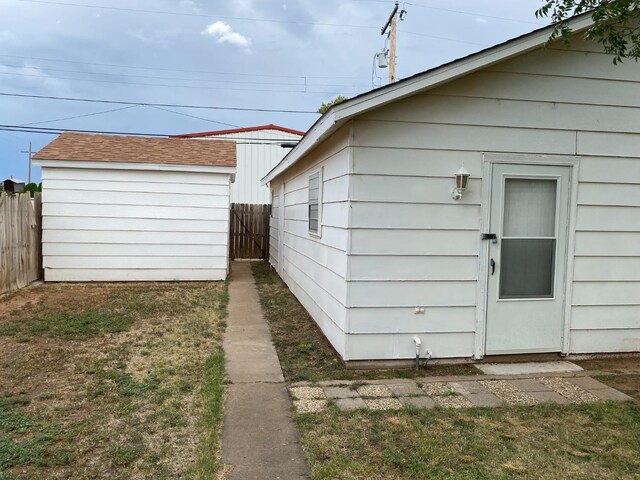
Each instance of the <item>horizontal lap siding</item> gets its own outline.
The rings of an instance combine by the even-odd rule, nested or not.
[[[43,260],[46,281],[74,281],[217,280],[226,278],[228,256],[229,188],[228,175],[214,174],[159,171],[130,171],[47,168],[43,169]]]
[[[307,161],[293,167],[270,185],[275,197],[283,180],[285,185],[285,202],[274,211],[272,221],[272,246],[276,243],[279,236],[277,218],[278,214],[284,216],[283,278],[293,293],[311,315],[333,346],[344,358],[348,358],[345,339],[345,332],[347,328],[347,262],[349,206],[348,202],[349,188],[348,176],[350,163],[348,145],[350,129],[347,125],[332,141],[324,143],[310,154]],[[308,229],[308,176],[320,166],[323,172],[321,234],[320,238],[310,235]],[[272,266],[277,260],[277,245],[272,250]]]
[[[572,315],[571,349],[574,353],[597,352],[620,352],[640,350],[640,160],[638,151],[632,153],[638,139],[629,136],[617,137],[613,154],[630,155],[624,158],[611,158],[594,156],[585,158],[581,166],[578,197],[574,275],[574,289]],[[578,146],[584,154],[602,155],[602,149],[595,137],[581,143],[580,136]],[[600,140],[608,144],[605,137],[600,136]]]
[[[482,156],[485,152],[580,156],[572,316],[570,345],[573,352],[640,350],[640,158],[640,100],[637,94],[640,70],[634,63],[612,68],[610,55],[547,48],[498,64],[425,93],[367,112],[354,121],[354,170],[351,179],[352,234],[350,256],[350,351],[354,358],[400,358],[413,356],[412,334],[420,335],[436,357],[472,356],[477,288],[482,180]],[[451,200],[452,176],[462,164],[472,174],[462,202]],[[425,314],[415,315],[415,306],[426,306]]]

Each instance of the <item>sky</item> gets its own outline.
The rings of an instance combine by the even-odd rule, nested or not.
[[[374,55],[388,46],[388,39],[380,33],[393,7],[393,0],[172,0],[0,0],[0,125],[45,127],[170,135],[273,123],[298,130],[307,130],[320,116],[314,113],[321,104],[341,95],[349,97],[387,83],[388,70],[374,69]],[[544,26],[534,15],[542,0],[417,0],[399,3],[406,13],[397,30],[397,78],[404,78]],[[0,130],[0,179],[11,177],[27,180],[29,141],[34,153],[54,139],[55,135]],[[15,94],[130,102],[134,105],[81,102],[15,96]],[[172,105],[220,107],[232,109],[201,109],[176,107]],[[40,170],[34,166],[31,180],[39,182]],[[172,107],[142,106],[134,103],[157,103]]]

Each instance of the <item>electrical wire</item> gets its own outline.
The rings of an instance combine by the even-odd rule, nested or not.
[[[44,99],[49,100],[109,104],[149,106],[153,106],[173,108],[181,108],[215,110],[243,111],[252,112],[276,113],[297,114],[308,114],[319,115],[318,111],[302,110],[277,109],[238,107],[212,106],[184,104],[173,104],[149,102],[139,102],[108,100],[53,96],[0,92],[0,96],[23,98]]]
[[[174,111],[166,108],[151,105],[147,105],[148,107],[163,111],[170,113],[187,117],[191,118],[205,121],[230,127],[237,128],[242,128],[241,126],[222,122],[202,117],[192,115],[181,112]]]
[[[113,131],[77,129],[38,127],[25,127],[18,125],[0,125],[0,131],[7,132],[14,132],[36,134],[58,135],[65,132],[94,134],[117,135],[131,136],[152,137],[165,138],[177,135],[174,133],[152,133]],[[269,140],[260,139],[261,144],[293,143],[297,143],[299,140],[291,139],[267,139]],[[227,140],[239,140],[246,142],[241,144],[254,144],[257,142],[252,142],[253,139],[246,137],[239,137],[232,139],[227,138]],[[221,141],[226,138],[220,137]]]
[[[89,4],[43,0],[17,0],[21,2],[40,4],[62,6],[75,7],[106,10],[128,12],[157,14],[189,17],[202,18],[208,18],[222,20],[227,20],[246,21],[301,25],[317,26],[358,28],[365,29],[377,29],[378,27],[366,25],[346,24],[315,22],[292,20],[258,18],[215,15],[201,13],[175,12],[158,10],[140,9]]]
[[[159,67],[137,66],[121,64],[102,63],[78,61],[63,59],[58,59],[4,54],[0,54],[0,57],[33,60],[62,63],[98,66],[105,67],[112,67],[139,70],[161,71],[185,73],[192,73],[218,75],[241,76],[277,78],[314,79],[358,79],[361,77],[351,76],[337,76],[287,75],[265,74],[257,74],[233,72],[225,72],[204,70],[175,69]]]
[[[53,78],[63,80],[70,80],[84,82],[115,84],[141,86],[162,87],[204,90],[219,90],[232,91],[285,93],[290,94],[294,93],[301,94],[310,94],[314,93],[329,94],[345,93],[343,89],[339,92],[333,91],[310,90],[274,89],[259,89],[243,88],[203,86],[184,85],[174,84],[151,83],[139,82],[127,82],[112,80],[89,79],[54,75],[39,75],[9,72],[0,72],[0,75],[33,78]]]
[[[105,114],[124,110],[139,107],[139,105],[132,105],[119,108],[85,114],[67,117],[48,120],[23,124],[20,125],[20,127],[25,127],[47,123],[50,123],[58,121],[62,121],[87,117]]]
[[[45,72],[49,71],[54,72],[73,73],[91,75],[100,75],[114,77],[138,78],[158,80],[172,80],[196,82],[219,83],[228,83],[228,80],[198,79],[194,78],[174,77],[151,76],[101,72],[92,72],[77,70],[60,69],[49,67],[42,67],[23,65],[0,64],[2,66],[10,68],[29,69],[41,71]],[[309,83],[305,81],[304,83],[293,83],[245,81],[240,81],[234,80],[233,84],[265,85],[284,86],[293,86],[300,87],[307,86],[330,87],[362,87],[362,84],[337,84]],[[14,72],[5,72],[8,74],[14,74]],[[305,80],[304,77],[298,77],[302,80]],[[16,75],[22,75],[17,72]]]

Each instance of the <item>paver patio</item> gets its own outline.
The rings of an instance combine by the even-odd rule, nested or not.
[[[567,404],[572,403],[588,403],[610,401],[634,401],[630,397],[590,377],[585,372],[543,375],[538,374],[502,376],[496,375],[484,375],[472,377],[426,377],[413,380],[403,379],[372,381],[355,383],[340,381],[327,381],[312,385],[303,381],[288,387],[298,414],[323,411],[331,401],[341,410],[346,411],[357,409],[392,410],[409,406],[415,408],[446,408],[497,407],[511,405],[533,405],[541,403]]]

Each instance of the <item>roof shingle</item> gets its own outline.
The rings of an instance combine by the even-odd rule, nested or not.
[[[196,140],[173,138],[158,138],[105,135],[65,132],[39,151],[33,158],[39,160],[109,162],[182,165],[236,167],[236,145],[234,141],[214,140],[205,142]]]

